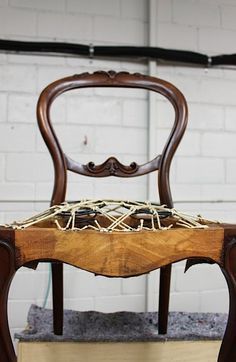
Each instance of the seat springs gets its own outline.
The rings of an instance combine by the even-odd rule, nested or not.
[[[121,232],[140,231],[145,230],[149,231],[166,230],[177,227],[190,228],[208,228],[206,224],[211,221],[204,219],[200,216],[192,216],[182,212],[178,211],[174,208],[170,209],[165,206],[149,202],[114,200],[83,200],[74,202],[66,202],[53,206],[46,210],[36,215],[22,221],[16,221],[10,224],[5,224],[4,227],[10,227],[14,229],[24,229],[30,227],[47,227],[48,222],[51,228],[53,224],[57,229],[64,231],[68,230],[79,231],[88,229],[103,232]]]

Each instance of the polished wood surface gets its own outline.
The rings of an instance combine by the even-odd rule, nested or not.
[[[187,119],[187,106],[184,97],[172,84],[156,78],[137,74],[106,72],[96,72],[92,74],[85,73],[62,79],[51,84],[42,92],[38,104],[38,118],[40,129],[51,154],[54,163],[55,177],[54,187],[51,204],[57,204],[65,200],[68,170],[93,177],[104,177],[108,176],[131,177],[147,173],[158,169],[158,188],[161,202],[171,208],[173,206],[169,182],[169,172],[172,159],[185,130]],[[236,336],[235,332],[236,318],[236,225],[218,224],[211,224],[208,229],[192,229],[174,228],[170,230],[147,231],[123,233],[104,233],[92,231],[79,232],[69,231],[64,232],[50,227],[32,227],[25,230],[16,230],[0,228],[0,362],[15,362],[16,358],[10,336],[7,315],[7,302],[9,286],[14,273],[23,265],[34,266],[40,261],[53,262],[53,281],[54,333],[62,334],[63,316],[63,262],[94,272],[101,275],[124,277],[146,273],[157,268],[161,267],[161,287],[159,309],[159,333],[165,333],[167,324],[170,277],[171,270],[170,263],[188,258],[187,268],[198,262],[216,263],[220,266],[227,282],[230,295],[230,306],[228,322],[217,360],[219,362],[236,362]],[[169,137],[161,155],[141,166],[133,162],[129,165],[125,165],[112,156],[98,166],[91,162],[85,165],[80,164],[68,158],[62,150],[53,128],[50,117],[50,107],[55,98],[62,93],[76,88],[97,87],[118,87],[147,89],[164,95],[171,103],[175,111],[175,121]],[[186,360],[191,361],[193,353],[185,352]],[[104,362],[104,345],[101,357]],[[136,361],[141,356],[141,352],[137,354]],[[27,362],[35,359],[36,352],[33,358],[29,358]],[[154,352],[155,362],[158,358]],[[197,355],[199,360],[200,348]],[[168,357],[170,361],[174,357]]]
[[[87,73],[78,74],[58,80],[50,84],[44,89],[39,98],[37,108],[37,117],[40,130],[53,160],[54,168],[54,186],[51,201],[51,205],[59,204],[65,200],[67,185],[67,172],[70,171],[86,176],[95,177],[106,177],[110,176],[121,177],[131,177],[140,176],[158,170],[158,177],[157,190],[159,194],[161,204],[165,204],[169,207],[173,207],[172,198],[169,181],[169,176],[171,161],[186,129],[188,113],[187,103],[182,93],[172,84],[161,79],[137,73],[131,74],[127,72],[103,71],[98,71],[91,74]],[[134,160],[130,165],[125,165],[112,155],[102,163],[97,166],[92,160],[86,164],[82,164],[77,161],[73,160],[64,153],[57,137],[51,121],[50,111],[53,101],[60,95],[65,92],[88,87],[136,88],[155,92],[162,95],[172,104],[175,114],[175,118],[172,129],[164,147],[161,155],[157,155],[154,159],[142,165],[138,165]],[[170,289],[171,267],[167,265],[164,270],[161,266],[160,273],[160,291],[159,304],[162,312],[159,317],[161,321],[160,326],[162,326],[159,332],[164,334],[167,330],[168,310]],[[57,298],[63,298],[63,267],[58,263],[52,268],[53,294],[57,294]],[[62,326],[53,330],[57,334],[62,334],[63,300],[56,302],[56,297],[53,297],[54,325]]]
[[[15,353],[11,339],[8,322],[7,308],[8,296],[11,281],[15,273],[15,256],[14,249],[10,242],[2,241],[0,239],[0,362],[16,362],[16,358]]]
[[[17,250],[17,257],[16,261],[18,266],[23,265],[29,261],[36,260],[52,259],[62,261],[72,265],[100,275],[121,277],[138,275],[146,273],[176,261],[192,257],[196,257],[209,258],[217,263],[221,263],[221,253],[224,236],[224,229],[218,225],[212,224],[209,228],[203,229],[191,229],[181,228],[165,230],[133,232],[117,232],[81,231],[77,232],[72,230],[62,231],[55,228],[40,228],[34,227],[23,230],[15,230],[15,246]]]
[[[173,206],[169,183],[169,170],[172,159],[186,129],[188,112],[186,100],[183,95],[173,84],[161,79],[137,73],[131,74],[127,72],[103,71],[98,71],[91,74],[87,73],[78,74],[58,80],[48,85],[42,92],[39,98],[37,108],[37,117],[40,130],[51,155],[54,165],[55,174],[54,181],[54,189],[51,201],[52,205],[61,203],[65,200],[65,196],[67,184],[67,170],[87,176],[94,177],[105,177],[109,176],[126,177],[133,177],[142,175],[159,169],[159,180],[158,185],[161,203],[166,204],[169,208]],[[175,113],[175,118],[173,126],[162,153],[152,160],[143,165],[139,165],[134,161],[129,165],[124,165],[113,156],[109,158],[99,165],[95,165],[92,161],[84,165],[76,161],[70,159],[63,151],[54,129],[50,114],[51,105],[57,97],[66,92],[89,87],[132,88],[143,89],[156,92],[166,98],[173,106]]]
[[[235,331],[236,321],[236,239],[235,234],[232,239],[227,240],[224,250],[224,264],[222,268],[222,271],[225,277],[228,286],[229,294],[229,312],[228,321],[225,333],[220,350],[218,362],[223,362],[227,361],[231,362],[236,361],[236,335]]]
[[[163,263],[169,263],[171,254],[171,261],[176,261],[186,257],[196,261],[216,263],[220,266],[228,284],[230,296],[230,310],[226,329],[217,360],[219,362],[230,362],[236,361],[236,336],[235,332],[236,318],[236,269],[235,265],[236,253],[236,225],[218,224],[211,224],[208,229],[185,229],[179,228],[171,230],[152,232],[137,232],[142,238],[132,238],[133,233],[116,233],[84,232],[84,239],[81,232],[58,230],[54,228],[30,228],[23,230],[14,230],[0,227],[0,274],[1,278],[0,282],[0,350],[1,362],[15,362],[16,358],[14,352],[7,322],[7,300],[10,283],[15,272],[22,264],[41,259],[50,262],[67,262],[66,257],[70,257],[71,264],[80,267],[85,267],[92,271],[98,268],[99,274],[114,276],[127,276],[142,273],[157,267]],[[67,233],[73,233],[73,235],[67,239]],[[146,235],[153,234],[150,240]],[[102,249],[96,246],[102,244]],[[94,259],[94,266],[90,261]],[[104,252],[106,257],[102,259]]]
[[[36,362],[116,362],[196,362],[215,362],[216,360],[220,344],[220,341],[202,341],[200,342],[153,342],[113,343],[54,343],[30,343],[20,342],[18,348],[18,362],[27,362],[31,361]]]

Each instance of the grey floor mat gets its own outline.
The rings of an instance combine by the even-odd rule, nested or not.
[[[32,305],[29,311],[28,318],[28,327],[20,333],[15,333],[15,338],[24,341],[121,341],[147,341],[170,340],[203,340],[222,339],[227,321],[227,315],[218,313],[193,313],[171,312],[169,316],[169,320],[168,335],[158,335],[158,314],[154,312],[141,313],[127,312],[103,313],[93,311],[83,312],[64,310],[64,331],[63,336],[57,336],[52,333],[52,310],[42,308],[35,305]]]

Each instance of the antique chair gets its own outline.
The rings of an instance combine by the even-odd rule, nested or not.
[[[67,170],[83,175],[93,177],[107,177],[111,176],[120,177],[133,177],[143,175],[157,170],[159,171],[158,186],[160,203],[172,208],[173,206],[169,182],[169,170],[172,158],[180,142],[185,130],[187,122],[187,106],[183,95],[175,88],[166,82],[158,80],[158,82],[148,77],[137,74],[132,75],[124,72],[116,74],[115,72],[111,71],[107,73],[103,72],[97,72],[94,74],[83,74],[58,81],[48,86],[42,93],[38,102],[37,114],[40,131],[51,154],[54,165],[55,175],[55,180],[53,193],[51,201],[51,205],[55,205],[65,201],[66,190],[67,186]],[[55,135],[51,122],[49,112],[50,106],[54,99],[62,93],[73,89],[86,87],[115,87],[138,88],[156,91],[168,99],[172,104],[175,110],[176,117],[174,126],[169,139],[161,156],[158,156],[151,161],[143,165],[139,166],[134,162],[127,166],[123,165],[114,157],[110,157],[101,165],[96,166],[91,161],[86,165],[82,165],[70,159],[63,151]],[[54,320],[54,334],[62,334],[63,322],[63,263],[52,263],[53,302]],[[171,263],[169,265],[161,267],[160,272],[159,317],[159,334],[165,334],[167,329],[171,269]]]
[[[187,104],[181,92],[168,82],[152,77],[139,74],[130,74],[126,72],[116,73],[111,71],[79,74],[59,80],[46,87],[39,98],[37,112],[40,130],[53,159],[55,173],[54,186],[51,205],[60,205],[65,201],[68,171],[91,177],[131,177],[140,176],[158,170],[158,186],[160,203],[168,206],[164,227],[156,228],[154,224],[147,228],[139,225],[135,231],[131,228],[127,232],[118,231],[104,232],[104,228],[100,229],[78,228],[57,227],[62,218],[66,220],[64,225],[68,225],[68,215],[62,211],[58,220],[49,219],[37,222],[31,220],[27,223],[6,225],[0,228],[1,239],[0,244],[0,352],[1,362],[12,362],[16,359],[10,336],[7,315],[7,302],[9,286],[15,272],[22,266],[35,267],[39,261],[52,262],[54,329],[55,334],[62,334],[63,326],[63,262],[99,275],[114,277],[127,277],[144,274],[160,267],[159,324],[159,333],[166,333],[167,325],[171,267],[171,263],[187,258],[187,269],[195,263],[217,263],[224,274],[228,285],[230,296],[230,307],[227,327],[218,358],[218,362],[230,362],[236,360],[236,336],[234,329],[236,322],[236,265],[234,261],[236,256],[236,225],[229,225],[198,220],[197,226],[185,228],[183,224],[173,222],[174,213],[170,210],[173,206],[169,182],[169,172],[172,159],[186,128],[187,118]],[[139,165],[134,162],[125,166],[114,157],[110,157],[102,164],[96,166],[93,162],[83,165],[69,158],[62,150],[50,120],[50,107],[55,98],[61,94],[70,90],[88,87],[111,87],[138,88],[156,92],[167,98],[171,103],[175,111],[175,121],[162,154],[145,164]],[[146,214],[146,209],[141,208],[141,212]],[[52,210],[58,210],[56,206]]]

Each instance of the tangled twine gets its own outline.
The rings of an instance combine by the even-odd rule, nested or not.
[[[60,230],[81,230],[90,229],[103,232],[125,231],[123,232],[147,230],[151,231],[162,230],[167,230],[174,227],[193,228],[207,228],[206,222],[210,222],[198,216],[192,216],[178,211],[174,208],[170,209],[163,205],[159,205],[147,202],[114,201],[112,200],[81,200],[81,201],[69,203],[65,202],[61,204],[53,206],[46,210],[34,216],[22,221],[16,221],[10,224],[5,224],[4,227],[10,227],[14,229],[24,229],[33,226],[42,227],[45,223],[49,221]]]

